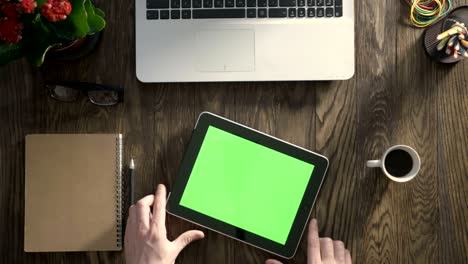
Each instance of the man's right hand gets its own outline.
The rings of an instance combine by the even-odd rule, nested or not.
[[[308,237],[307,258],[307,264],[352,264],[351,256],[349,250],[345,249],[344,243],[341,241],[333,240],[330,238],[319,238],[317,219],[312,219],[309,225]],[[280,261],[272,259],[268,259],[265,264],[282,264]]]

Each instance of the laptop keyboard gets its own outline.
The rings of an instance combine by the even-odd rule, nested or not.
[[[160,19],[164,20],[171,19],[207,19],[238,18],[318,18],[325,17],[327,18],[343,16],[342,0],[147,0],[147,20],[153,20]]]

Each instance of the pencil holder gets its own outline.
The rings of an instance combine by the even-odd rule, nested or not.
[[[448,15],[425,30],[423,38],[424,40],[424,47],[428,56],[436,62],[449,64],[458,62],[468,57],[468,34],[467,30],[468,24],[468,6],[461,6],[451,11]]]

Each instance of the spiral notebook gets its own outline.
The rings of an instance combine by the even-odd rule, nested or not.
[[[86,251],[100,251],[121,250],[122,244],[122,134],[44,134],[42,135],[27,135],[26,140],[25,163],[25,212],[24,235],[24,251],[29,252]]]

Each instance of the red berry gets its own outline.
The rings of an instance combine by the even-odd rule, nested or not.
[[[69,0],[49,0],[41,6],[41,14],[48,20],[52,22],[56,22],[58,21],[65,20],[72,10],[72,6]]]
[[[20,4],[22,8],[22,10],[26,13],[32,13],[37,6],[37,4],[35,0],[20,0]]]
[[[1,7],[1,11],[5,14],[6,17],[11,18],[18,18],[20,14],[19,13],[19,7],[17,4],[13,3],[7,3],[9,4],[5,4]]]
[[[19,22],[16,18],[11,18],[5,17],[0,19],[0,40],[5,42],[9,44],[13,44],[18,42],[22,39],[21,32],[22,28],[23,30],[23,24]]]

